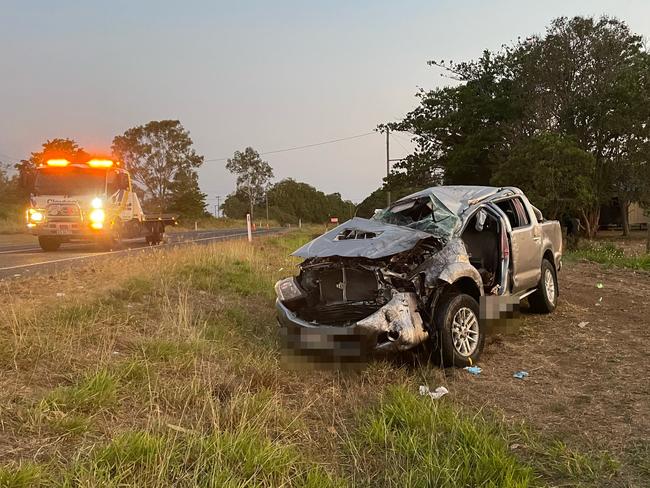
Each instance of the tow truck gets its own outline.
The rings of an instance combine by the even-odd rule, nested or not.
[[[94,242],[105,250],[111,250],[119,247],[123,239],[144,238],[149,246],[162,243],[166,226],[176,224],[176,217],[169,214],[145,214],[128,171],[117,161],[109,159],[94,158],[81,162],[64,159],[51,159],[37,167],[31,183],[30,205],[26,212],[27,226],[31,234],[38,237],[40,247],[45,251],[50,252],[58,250],[63,242]]]

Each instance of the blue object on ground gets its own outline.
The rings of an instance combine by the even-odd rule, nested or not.
[[[523,371],[518,371],[513,374],[513,377],[519,379],[523,379],[530,375],[529,374],[527,371],[525,371],[521,370]]]
[[[478,366],[469,366],[464,368],[466,370],[470,373],[474,375],[477,375],[481,373],[482,372],[482,368]]]

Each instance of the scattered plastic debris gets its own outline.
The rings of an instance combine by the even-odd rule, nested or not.
[[[596,288],[600,289],[604,288],[604,284],[600,282],[596,284]]]
[[[56,295],[58,297],[64,297],[65,295],[65,293],[61,292],[57,292]]]
[[[15,277],[19,277],[22,275],[19,273],[12,275]]]
[[[603,298],[602,295],[600,298],[599,296],[598,302],[595,303],[595,306],[601,306]]]
[[[529,373],[526,371],[520,370],[522,371],[518,371],[513,374],[513,377],[519,379],[523,379],[529,376]]]
[[[443,386],[438,387],[433,391],[430,390],[428,386],[422,384],[419,388],[419,394],[422,396],[429,396],[431,399],[436,400],[449,393],[448,389]]]
[[[478,366],[470,366],[463,368],[471,374],[475,375],[479,375],[482,371],[482,368]]]
[[[576,325],[580,328],[584,328],[590,323],[587,321],[583,321],[579,323]]]

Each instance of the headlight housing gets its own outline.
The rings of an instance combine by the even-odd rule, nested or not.
[[[27,212],[28,223],[39,223],[43,221],[44,219],[44,215],[42,211],[33,208],[29,208]]]
[[[276,295],[281,302],[288,302],[292,301],[297,300],[304,297],[305,295],[304,291],[301,288],[294,277],[290,277],[281,280],[276,283],[275,286]]]
[[[100,208],[96,208],[96,209],[92,211],[88,217],[88,218],[92,224],[100,224],[104,223],[104,219],[106,218],[106,213]]]

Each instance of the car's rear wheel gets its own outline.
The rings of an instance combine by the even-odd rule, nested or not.
[[[485,335],[479,316],[479,306],[474,298],[466,294],[459,293],[445,296],[436,308],[435,318],[438,334],[438,349],[444,366],[458,366],[462,367],[474,364],[478,361],[484,345]]]
[[[559,291],[557,280],[557,275],[554,267],[548,259],[543,259],[541,267],[541,274],[540,281],[535,292],[528,297],[529,303],[532,311],[539,313],[549,313],[554,311],[556,307]]]
[[[45,236],[39,236],[38,238],[39,244],[42,250],[48,252],[52,252],[56,251],[60,248],[61,242],[57,237]]]

